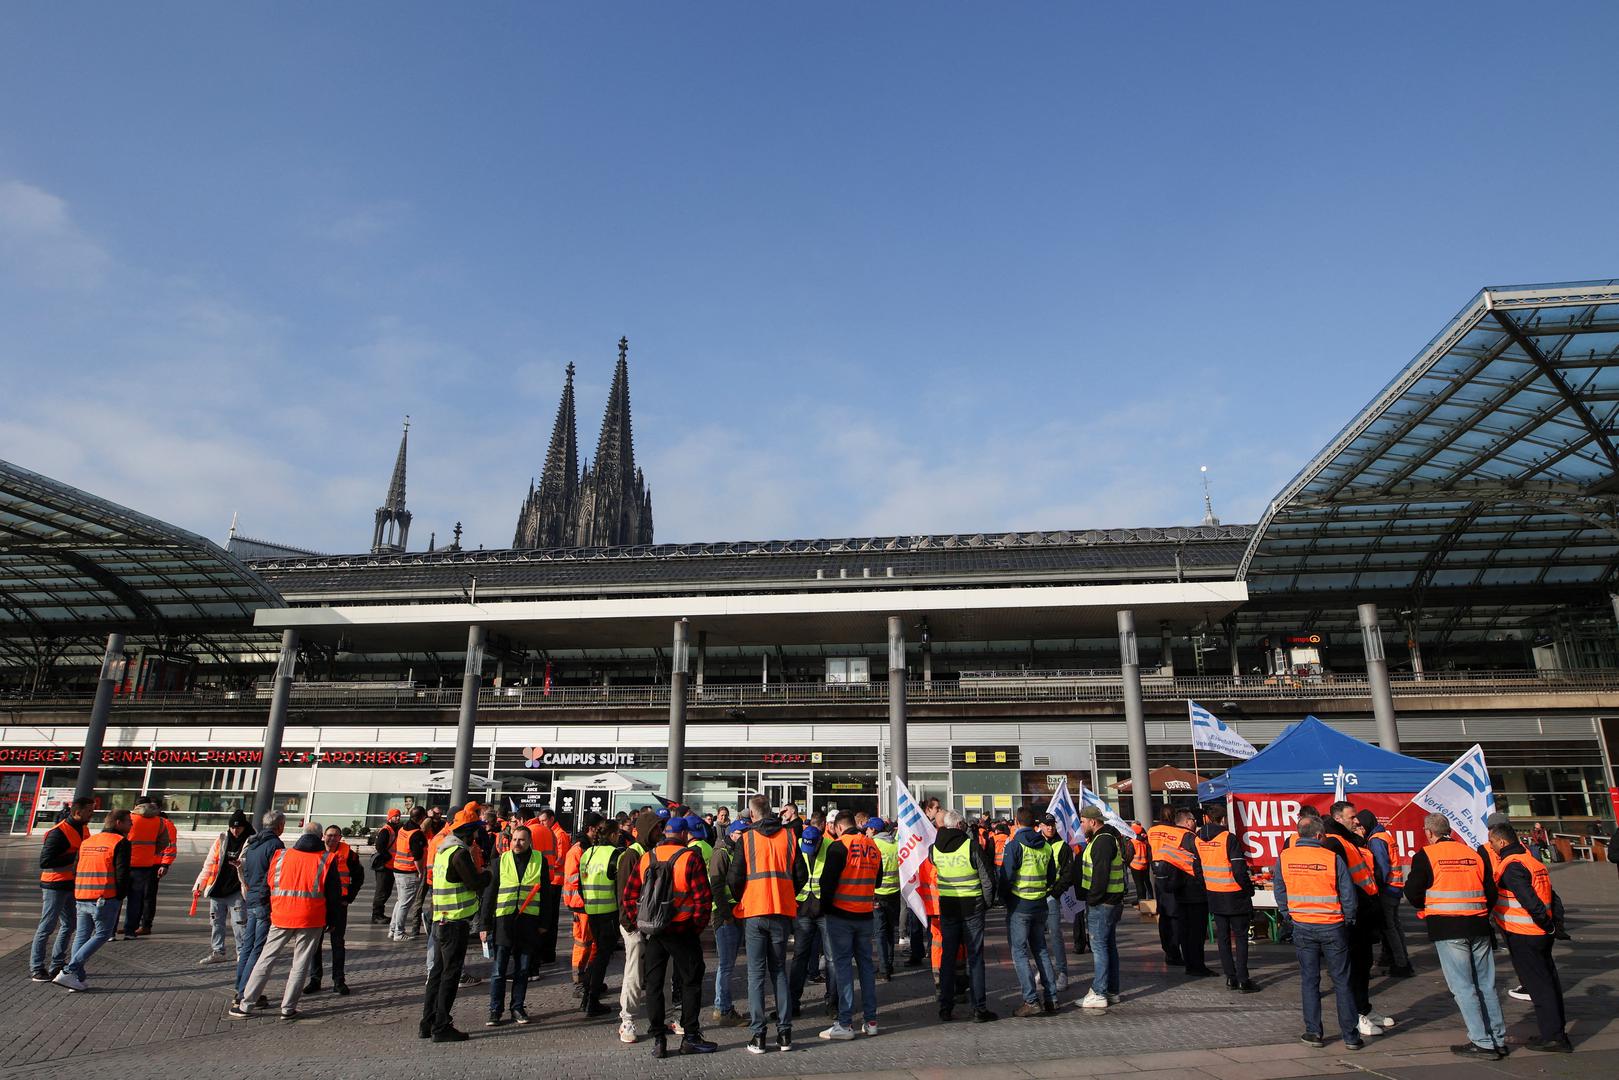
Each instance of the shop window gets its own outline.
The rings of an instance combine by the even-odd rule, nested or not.
[[[825,682],[831,685],[868,684],[870,680],[870,659],[863,657],[855,658],[827,658],[826,663]]]

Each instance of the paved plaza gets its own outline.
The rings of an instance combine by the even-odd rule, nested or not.
[[[1374,998],[1400,1024],[1359,1053],[1303,1047],[1291,948],[1273,945],[1256,948],[1252,966],[1262,994],[1236,996],[1218,978],[1188,982],[1162,965],[1154,926],[1131,917],[1122,925],[1124,1004],[1104,1014],[1083,1014],[1072,1007],[1090,970],[1088,955],[1068,960],[1075,983],[1057,1017],[1016,1021],[1008,1016],[1018,1002],[1000,912],[992,915],[989,977],[998,1024],[938,1024],[926,970],[906,970],[880,989],[881,1035],[831,1044],[814,1037],[827,1021],[818,1002],[795,1026],[796,1052],[758,1056],[745,1053],[746,1028],[706,1031],[722,1048],[712,1056],[653,1062],[647,1044],[620,1045],[613,1020],[586,1023],[572,1006],[563,973],[550,972],[529,990],[532,1026],[485,1029],[487,983],[465,989],[457,1005],[458,1025],[474,1034],[468,1043],[436,1045],[415,1039],[424,975],[424,950],[385,942],[380,927],[358,926],[351,935],[348,965],[352,996],[311,995],[300,1004],[306,1019],[288,1024],[268,1015],[235,1022],[226,1019],[233,965],[197,966],[206,949],[206,921],[184,916],[199,853],[186,853],[162,895],[155,936],[140,942],[112,941],[88,965],[94,991],[80,995],[28,981],[26,949],[37,916],[34,862],[38,840],[0,841],[0,993],[7,1005],[0,1029],[0,1077],[198,1076],[214,1080],[266,1076],[502,1078],[539,1074],[569,1078],[644,1076],[855,1076],[897,1080],[917,1078],[1127,1076],[1135,1080],[1363,1075],[1431,1080],[1484,1076],[1619,1076],[1619,1019],[1614,1018],[1619,982],[1619,887],[1611,866],[1554,867],[1554,883],[1568,903],[1574,943],[1559,949],[1575,1055],[1542,1055],[1521,1049],[1492,1066],[1461,1062],[1446,1050],[1465,1036],[1417,921],[1407,915],[1419,977],[1374,982]],[[1514,1043],[1535,1032],[1527,1003],[1504,1001]],[[354,910],[361,922],[369,910],[369,885]],[[474,951],[468,969],[482,976],[488,966]],[[1504,953],[1501,989],[1512,985]],[[745,997],[745,975],[738,970],[734,986]]]

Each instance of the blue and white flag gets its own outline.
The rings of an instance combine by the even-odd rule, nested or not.
[[[1487,772],[1484,753],[1480,745],[1476,744],[1413,798],[1412,803],[1429,811],[1443,814],[1450,822],[1454,834],[1474,849],[1488,840],[1487,817],[1497,809],[1492,785]]]
[[[1348,775],[1344,766],[1341,763],[1333,776],[1334,780],[1334,803],[1345,801],[1346,784]]]
[[[1072,846],[1083,842],[1084,838],[1080,825],[1080,818],[1068,790],[1066,776],[1059,783],[1046,812],[1055,817],[1059,841]],[[1063,891],[1059,898],[1064,918],[1070,922],[1085,909],[1085,902],[1077,896],[1071,886]]]
[[[904,783],[897,776],[894,781],[896,815],[898,820],[896,836],[901,896],[925,927],[929,920],[919,890],[921,868],[928,858],[937,833],[933,823],[927,819]]]
[[[1208,710],[1188,698],[1188,706],[1194,749],[1213,751],[1244,760],[1254,757],[1258,753],[1257,749]]]
[[[1095,792],[1081,783],[1079,794],[1080,809],[1089,806],[1095,806],[1102,811],[1105,821],[1119,831],[1121,835],[1128,839],[1134,837],[1134,832],[1129,823],[1123,819]]]

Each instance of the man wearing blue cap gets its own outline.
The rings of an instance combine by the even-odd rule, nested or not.
[[[800,860],[807,869],[807,879],[797,894],[797,912],[794,923],[794,950],[790,981],[793,1015],[802,1015],[802,997],[813,970],[818,973],[824,942],[824,922],[822,918],[821,879],[826,854],[832,841],[823,834],[820,824],[808,824],[803,830],[799,844]],[[828,979],[826,1001],[830,1006],[834,997],[832,984]]]
[[[898,858],[898,845],[893,825],[873,816],[864,824],[866,833],[882,854],[882,872],[875,892],[874,932],[878,945],[880,977],[886,982],[893,979],[894,959],[901,909]]]
[[[727,881],[736,846],[747,827],[746,822],[738,820],[730,823],[709,857],[708,866],[711,890],[714,897],[714,935],[717,958],[712,1019],[714,1023],[733,1027],[746,1025],[748,1021],[735,1011],[730,979],[742,944],[742,929],[733,912],[735,899],[731,894]]]

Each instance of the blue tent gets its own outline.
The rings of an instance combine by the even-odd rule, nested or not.
[[[1309,715],[1252,758],[1199,785],[1198,798],[1205,802],[1233,794],[1294,794],[1333,789],[1334,775],[1340,765],[1356,778],[1352,790],[1383,793],[1418,792],[1441,773],[1446,766],[1388,751],[1337,731],[1315,717]]]

